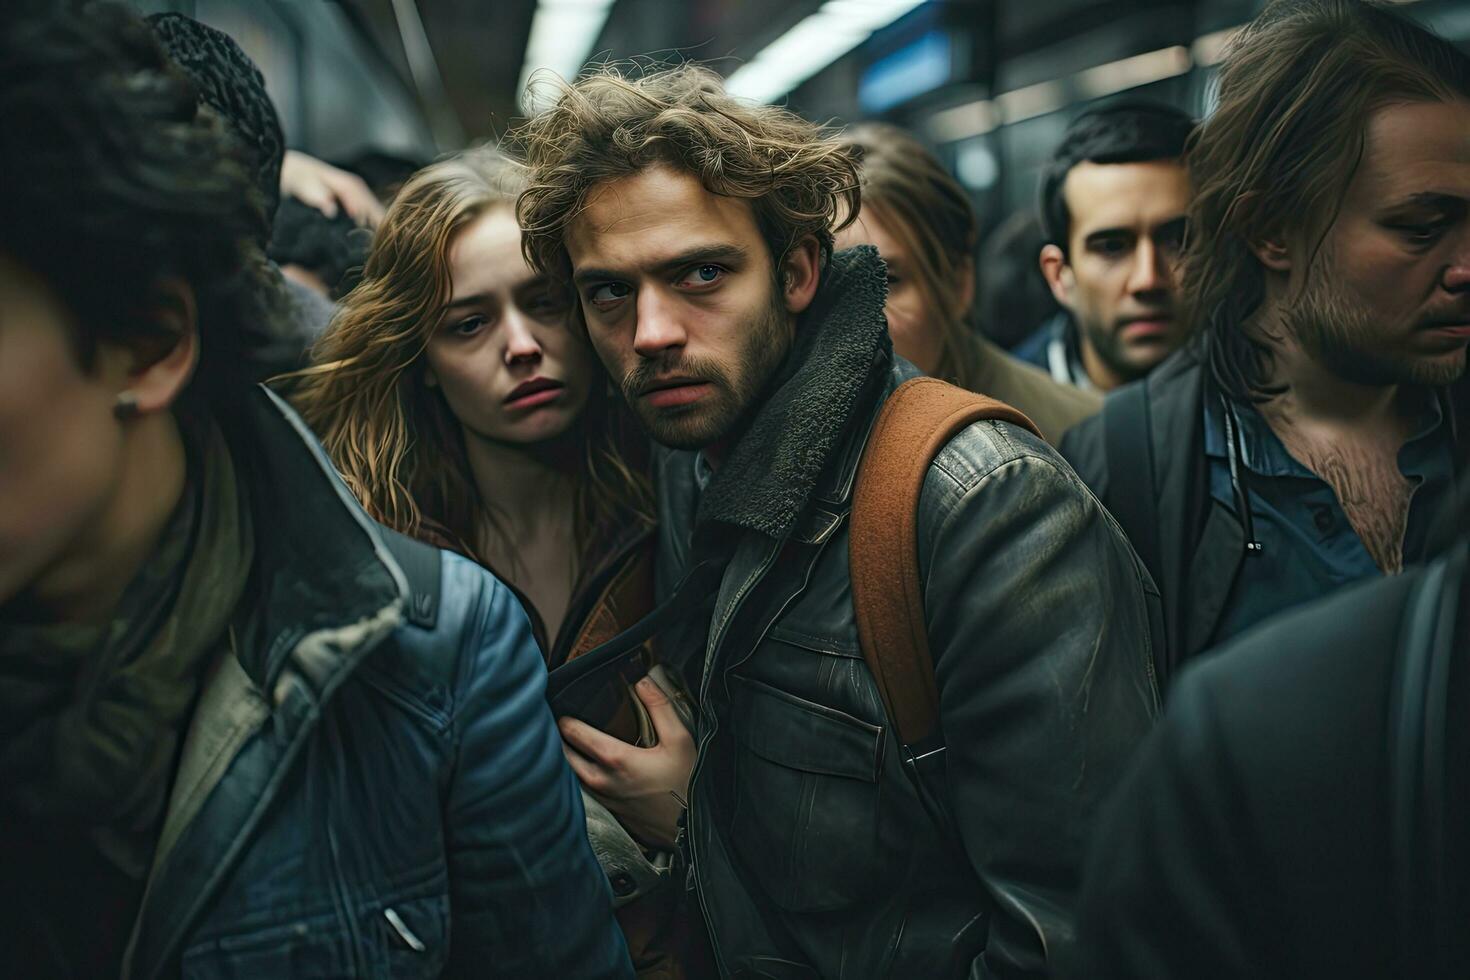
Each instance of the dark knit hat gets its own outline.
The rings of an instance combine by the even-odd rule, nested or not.
[[[279,177],[285,150],[283,132],[276,110],[266,91],[263,75],[255,64],[229,35],[179,13],[161,13],[146,18],[171,59],[191,78],[198,90],[198,98],[223,118],[250,157],[267,208],[266,223],[269,227],[279,204]]]

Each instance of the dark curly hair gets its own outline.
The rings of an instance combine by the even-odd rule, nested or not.
[[[327,287],[331,299],[340,300],[360,282],[372,241],[372,233],[358,226],[344,211],[330,217],[292,197],[286,197],[277,212],[267,256],[280,265],[297,265],[317,275]]]
[[[199,101],[220,116],[235,135],[252,162],[268,221],[275,215],[280,201],[280,175],[285,153],[285,138],[276,109],[268,94],[262,72],[230,36],[182,14],[164,12],[146,18],[169,56],[194,83]]]
[[[747,103],[726,94],[719,76],[705,68],[688,64],[627,77],[615,66],[602,67],[569,84],[563,83],[551,107],[531,118],[510,136],[529,168],[528,185],[517,206],[526,256],[533,269],[564,279],[570,270],[562,239],[567,226],[581,212],[593,187],[662,164],[693,174],[710,193],[748,200],[777,268],[793,245],[810,236],[819,242],[824,262],[830,256],[834,231],[853,220],[860,207],[859,179],[851,151],[817,126],[780,107]]]
[[[126,345],[144,352],[168,350],[176,339],[149,313],[159,281],[180,277],[192,287],[197,302],[201,358],[190,390],[227,415],[242,382],[250,381],[251,352],[275,338],[276,310],[263,256],[255,242],[264,236],[262,207],[246,154],[212,111],[200,106],[194,86],[167,58],[146,23],[120,4],[16,0],[0,27],[0,182],[0,250],[40,276],[74,313],[74,344],[80,364],[90,371],[98,344]]]
[[[1069,245],[1071,215],[1063,193],[1066,179],[1071,170],[1081,163],[1110,164],[1139,163],[1182,158],[1195,123],[1186,113],[1174,107],[1157,103],[1127,100],[1109,103],[1084,112],[1070,123],[1061,141],[1042,171],[1039,187],[1039,217],[1046,240],[1067,252]]]

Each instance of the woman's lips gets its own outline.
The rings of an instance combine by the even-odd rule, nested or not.
[[[548,380],[537,379],[519,386],[504,402],[506,408],[516,410],[531,409],[555,401],[565,394],[565,386],[561,383]]]

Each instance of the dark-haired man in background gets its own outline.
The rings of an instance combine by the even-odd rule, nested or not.
[[[1183,112],[1163,105],[1123,103],[1086,112],[1074,121],[1042,173],[1039,210],[1046,240],[1039,257],[1042,273],[1063,310],[1013,353],[1049,371],[1056,380],[1106,391],[1143,376],[1176,349],[1188,331],[1176,308],[1174,268],[1182,243],[1190,188],[1182,157],[1193,123]]]
[[[1270,5],[1235,42],[1220,70],[1219,107],[1205,123],[1189,155],[1194,191],[1190,243],[1181,267],[1183,306],[1202,336],[1143,382],[1110,396],[1102,414],[1071,430],[1062,451],[1125,527],[1164,595],[1166,674],[1182,660],[1280,611],[1360,579],[1395,572],[1424,557],[1434,543],[1429,527],[1465,468],[1470,417],[1463,381],[1470,328],[1470,58],[1386,6],[1348,0],[1301,0]]]

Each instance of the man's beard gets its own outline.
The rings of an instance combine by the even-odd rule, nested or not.
[[[1323,256],[1322,264],[1300,295],[1281,312],[1281,325],[1307,353],[1345,381],[1366,386],[1414,385],[1439,386],[1453,383],[1464,372],[1465,358],[1428,357],[1390,349],[1394,336],[1381,328],[1367,311],[1367,305],[1355,300],[1350,286],[1335,274],[1330,256]]]
[[[623,379],[620,386],[625,399],[653,440],[673,449],[696,450],[727,439],[741,431],[756,410],[767,383],[783,361],[790,347],[787,313],[778,291],[759,315],[741,329],[741,345],[731,366],[709,358],[691,358],[682,354],[644,360]],[[709,384],[712,392],[691,405],[661,409],[649,405],[641,395],[657,378],[673,376],[696,379]]]
[[[1141,366],[1125,357],[1121,329],[1113,323],[1094,324],[1082,322],[1079,317],[1078,327],[1100,361],[1125,382],[1139,379],[1147,375],[1156,362]]]

